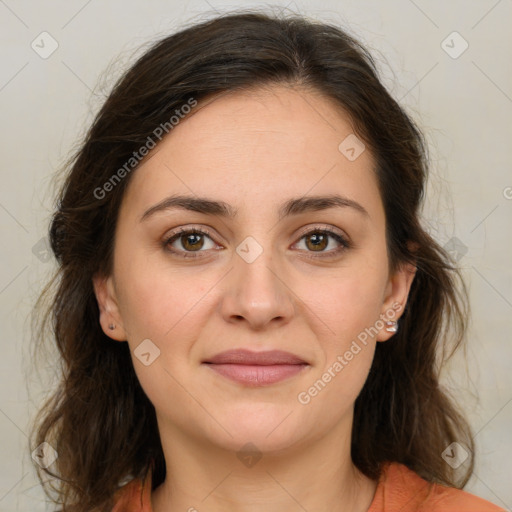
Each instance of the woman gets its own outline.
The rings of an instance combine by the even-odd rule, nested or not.
[[[468,312],[466,291],[446,252],[422,229],[419,213],[427,175],[425,148],[421,133],[379,81],[372,58],[362,46],[338,28],[297,17],[277,17],[251,12],[220,16],[165,38],[148,50],[118,82],[96,118],[68,172],[50,228],[51,246],[60,266],[54,300],[49,311],[64,366],[63,382],[34,425],[34,446],[54,446],[58,457],[43,469],[58,479],[56,502],[66,511],[290,510],[371,512],[396,510],[463,511],[499,511],[499,507],[461,490],[472,474],[474,446],[469,425],[439,384],[439,364],[446,345],[458,346],[463,339]]]

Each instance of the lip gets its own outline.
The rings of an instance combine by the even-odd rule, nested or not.
[[[302,372],[309,364],[299,357],[288,352],[277,350],[260,352],[256,352],[244,349],[235,349],[220,353],[202,363],[207,366],[217,373],[229,379],[251,387],[255,387],[273,384],[290,378]]]
[[[232,349],[218,354],[204,361],[205,363],[218,364],[258,365],[284,365],[307,364],[304,360],[294,354],[279,350],[266,351],[256,352],[245,349]]]

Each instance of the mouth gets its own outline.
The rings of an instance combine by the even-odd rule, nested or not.
[[[305,361],[292,353],[281,351],[276,351],[255,352],[243,349],[238,349],[220,353],[202,363],[219,375],[250,387],[255,387],[273,384],[288,379],[301,373],[311,366]]]

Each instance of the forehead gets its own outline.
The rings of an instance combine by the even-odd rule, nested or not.
[[[333,101],[311,91],[283,86],[225,93],[201,101],[189,115],[184,117],[156,147],[134,173],[124,201],[139,209],[149,206],[172,193],[181,192],[201,196],[214,196],[240,209],[273,202],[281,204],[288,197],[334,193],[340,193],[362,203],[378,217],[382,213],[379,194],[375,178],[373,157],[368,150],[362,151],[356,159],[349,159],[343,151],[345,141],[357,141],[350,119]]]

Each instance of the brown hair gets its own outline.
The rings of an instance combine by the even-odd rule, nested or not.
[[[474,445],[468,424],[439,382],[440,365],[447,358],[446,347],[453,346],[450,356],[463,341],[469,309],[466,286],[444,249],[422,228],[419,217],[428,171],[425,140],[415,124],[381,84],[374,60],[363,46],[336,26],[287,15],[273,15],[253,11],[217,16],[155,42],[116,83],[78,149],[65,168],[66,176],[49,231],[51,247],[60,267],[41,295],[35,309],[41,308],[45,299],[51,300],[35,332],[40,343],[49,321],[63,367],[58,388],[41,409],[33,425],[31,450],[46,441],[55,448],[59,456],[46,473],[55,477],[52,487],[64,511],[108,510],[120,482],[130,477],[144,478],[153,462],[152,489],[165,480],[165,464],[153,405],[142,390],[134,371],[127,343],[112,342],[101,330],[92,281],[94,273],[110,274],[116,221],[123,194],[133,172],[128,172],[105,194],[95,194],[133,155],[175,111],[193,98],[198,101],[213,94],[275,84],[298,86],[335,101],[349,115],[357,133],[371,151],[376,163],[375,171],[385,211],[387,244],[391,272],[408,261],[418,267],[397,335],[388,343],[378,343],[369,376],[355,404],[351,457],[358,468],[370,478],[377,479],[386,461],[401,462],[427,480],[462,488],[472,474]],[[440,455],[453,440],[462,443],[470,450],[470,457],[457,474]]]

